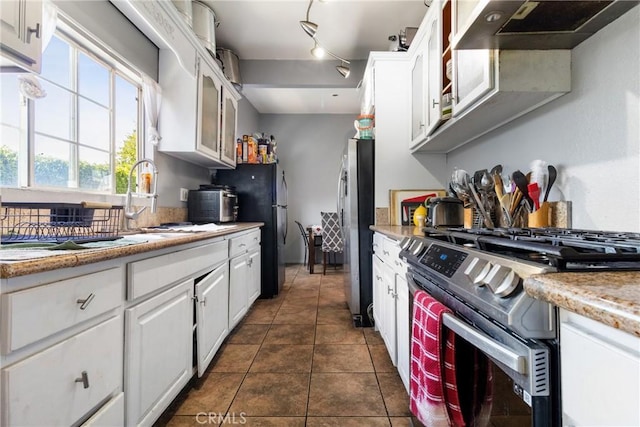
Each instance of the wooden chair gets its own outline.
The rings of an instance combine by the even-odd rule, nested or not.
[[[321,212],[322,241],[323,261],[323,276],[326,272],[327,254],[334,253],[334,267],[336,260],[336,253],[342,253],[344,249],[344,243],[338,215],[336,212]]]
[[[300,222],[296,221],[295,222],[298,226],[300,230],[303,242],[305,247],[304,260],[304,265],[307,266],[307,262],[309,251],[309,234]],[[321,248],[321,236],[314,236],[314,248]],[[313,260],[308,261],[311,262]]]

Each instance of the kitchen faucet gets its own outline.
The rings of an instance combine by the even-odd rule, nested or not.
[[[151,210],[154,214],[157,209],[157,179],[158,173],[157,168],[154,162],[148,159],[142,159],[133,164],[129,172],[124,216],[128,219],[136,220],[146,207],[142,207],[139,211],[132,210],[131,204],[132,202],[132,196],[135,195],[138,197],[151,198]],[[139,192],[133,193],[131,187],[132,175],[137,166],[144,163],[150,164],[153,170],[153,174],[150,193],[143,193]],[[136,185],[140,188],[139,184]]]

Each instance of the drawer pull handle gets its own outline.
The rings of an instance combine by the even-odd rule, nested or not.
[[[391,255],[390,254],[389,251],[383,250],[383,254],[387,256]]]
[[[393,297],[393,288],[388,286],[387,291],[389,295],[390,292]]]
[[[95,294],[91,293],[90,293],[88,297],[84,299],[77,299],[76,303],[81,304],[80,309],[84,311],[93,300],[95,298]]]
[[[246,247],[246,244],[244,243],[240,243],[238,247],[240,248],[241,247]]]
[[[401,264],[398,260],[394,260],[395,265],[397,266],[401,266]]]
[[[82,371],[81,376],[81,377],[75,379],[76,384],[77,383],[80,382],[83,384],[83,388],[85,389],[89,388],[89,384],[88,375],[86,371]]]
[[[383,280],[382,279],[382,277],[378,275],[376,275],[376,279],[379,281]]]
[[[201,299],[203,300],[198,300],[198,302],[204,306],[206,306],[206,298]]]
[[[247,264],[250,268],[252,266],[253,260],[254,259],[250,258],[247,260]]]

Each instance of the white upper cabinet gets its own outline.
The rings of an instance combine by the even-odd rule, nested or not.
[[[211,69],[205,61],[199,61],[197,99],[196,124],[197,122],[196,147],[196,151],[215,159],[220,158],[220,133],[219,118],[221,113],[220,109],[222,96],[222,85]]]
[[[420,105],[419,97],[426,95],[426,111],[424,136],[412,122],[412,138],[411,151],[446,153],[489,132],[570,91],[571,50],[499,50],[485,49],[463,50],[455,49],[451,42],[455,38],[459,20],[465,20],[473,3],[453,0],[434,1],[419,30],[426,39],[426,65],[427,81],[421,93],[416,85],[412,92],[412,105],[417,109]],[[419,45],[414,52],[416,58],[422,53]],[[415,72],[419,64],[413,62]]]
[[[235,145],[237,122],[237,102],[241,97],[233,85],[227,80],[222,71],[209,52],[205,49],[172,2],[153,0],[144,1],[124,0],[112,0],[115,6],[147,36],[160,47],[159,64],[159,80],[163,97],[159,123],[162,138],[157,150],[198,165],[213,168],[236,168]]]
[[[39,73],[41,69],[42,33],[43,29],[42,18],[42,2],[38,0],[3,0],[0,9],[0,51],[3,57],[0,66],[16,65],[21,68]],[[5,57],[10,61],[4,61]]]

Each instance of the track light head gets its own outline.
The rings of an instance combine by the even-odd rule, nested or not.
[[[336,65],[336,69],[344,78],[348,78],[350,74],[350,68],[347,66],[342,64],[337,66]]]
[[[310,21],[300,21],[300,24],[303,29],[310,37],[314,38],[317,31],[318,25]]]

